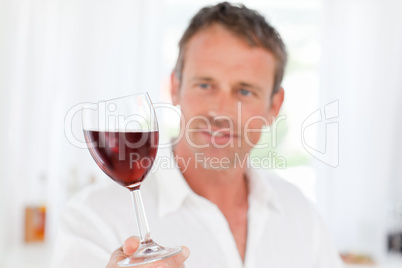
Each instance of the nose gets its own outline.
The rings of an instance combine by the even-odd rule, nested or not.
[[[209,116],[213,117],[213,118],[221,116],[226,116],[232,119],[234,119],[235,118],[238,105],[236,97],[235,99],[229,90],[218,90],[220,91],[215,93],[212,97],[210,101],[209,110],[208,112]]]

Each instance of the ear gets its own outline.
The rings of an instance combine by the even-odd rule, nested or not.
[[[176,76],[175,71],[172,71],[171,76],[171,96],[173,105],[178,105],[179,103],[180,95],[179,97],[180,91],[180,82],[178,77]]]
[[[271,125],[278,114],[283,103],[284,99],[284,89],[281,87],[278,91],[278,92],[273,95],[271,99],[271,104],[269,108],[268,115],[267,119],[270,124]]]

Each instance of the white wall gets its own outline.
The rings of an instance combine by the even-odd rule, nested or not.
[[[321,98],[322,106],[333,100],[339,100],[339,167],[333,168],[318,162],[319,191],[318,202],[336,237],[337,242],[342,250],[373,254],[378,259],[383,259],[386,249],[386,234],[388,230],[389,207],[395,204],[402,193],[401,144],[398,133],[401,134],[402,97],[401,93],[402,87],[402,17],[399,13],[402,9],[402,1],[388,1],[373,0],[364,1],[352,0],[329,0],[325,2],[322,61]]]
[[[7,219],[5,218],[7,206],[6,205],[8,200],[6,198],[6,180],[11,179],[8,175],[5,168],[7,161],[8,142],[7,141],[8,134],[7,127],[8,122],[7,119],[7,112],[9,108],[8,103],[1,103],[0,108],[0,149],[0,198],[0,237],[6,237],[6,232],[5,228],[7,223]],[[4,15],[2,11],[3,7],[2,2],[0,2],[0,32],[4,31]],[[0,259],[4,259],[4,249],[6,246],[4,239],[0,239]],[[8,91],[7,91],[0,87],[0,100],[8,99]],[[4,79],[5,69],[5,65],[0,65],[0,86],[3,79]],[[3,62],[4,58],[3,53],[1,53],[5,48],[3,47],[4,43],[0,42],[0,62]]]
[[[40,174],[45,173],[48,179],[47,192],[48,208],[49,238],[53,237],[55,220],[66,198],[66,189],[74,174],[77,178],[76,186],[79,187],[88,182],[92,174],[97,177],[105,176],[96,166],[86,150],[74,148],[66,139],[64,132],[64,118],[71,107],[81,102],[91,102],[130,94],[142,91],[148,91],[154,100],[158,100],[161,86],[162,74],[160,62],[161,54],[159,29],[158,19],[163,20],[162,14],[163,2],[158,0],[148,2],[125,0],[116,1],[78,0],[67,1],[61,0],[2,0],[0,4],[0,125],[0,158],[1,164],[0,191],[0,233],[0,245],[5,244],[9,247],[23,241],[23,207],[33,200],[36,179]],[[72,125],[75,134],[83,138],[78,115]]]

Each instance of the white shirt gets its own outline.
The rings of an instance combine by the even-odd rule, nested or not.
[[[249,188],[248,233],[245,259],[243,263],[226,219],[216,205],[193,192],[186,182],[172,157],[168,168],[161,164],[155,173],[150,173],[141,186],[142,195],[153,240],[164,246],[176,246],[185,245],[189,247],[191,253],[185,264],[186,268],[221,268],[225,267],[234,268],[270,267],[275,268],[329,268],[342,267],[341,261],[329,235],[315,209],[297,188],[265,170],[263,174],[251,168],[247,175]],[[61,220],[53,258],[52,267],[83,267],[94,268],[105,267],[113,251],[122,245],[125,239],[138,233],[129,191],[111,180],[89,187],[72,199],[67,206]]]

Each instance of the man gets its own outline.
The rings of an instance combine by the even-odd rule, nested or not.
[[[181,105],[183,134],[171,152],[161,152],[160,157],[169,156],[175,164],[169,169],[160,168],[146,179],[141,188],[151,229],[156,241],[164,245],[186,244],[192,253],[185,263],[186,267],[222,267],[329,268],[342,266],[339,257],[316,211],[297,189],[270,173],[261,174],[246,164],[250,151],[259,140],[261,127],[272,123],[273,119],[278,113],[284,99],[284,91],[281,85],[286,59],[285,47],[278,33],[257,13],[242,6],[236,6],[226,3],[204,8],[195,15],[180,42],[180,52],[175,70],[171,76],[172,98],[174,105]],[[129,207],[118,207],[119,203],[128,204],[126,189],[110,184],[88,189],[70,204],[64,216],[57,248],[60,253],[56,258],[55,267],[99,267],[106,264],[111,252],[127,237],[131,235],[134,219],[131,215]],[[138,245],[138,240],[129,237],[122,247],[114,251],[107,267],[117,267],[117,262],[133,252]],[[158,263],[162,267],[180,267],[188,256],[188,249],[184,248],[183,253]],[[75,257],[77,264],[70,264]],[[138,267],[158,267],[154,265]]]

